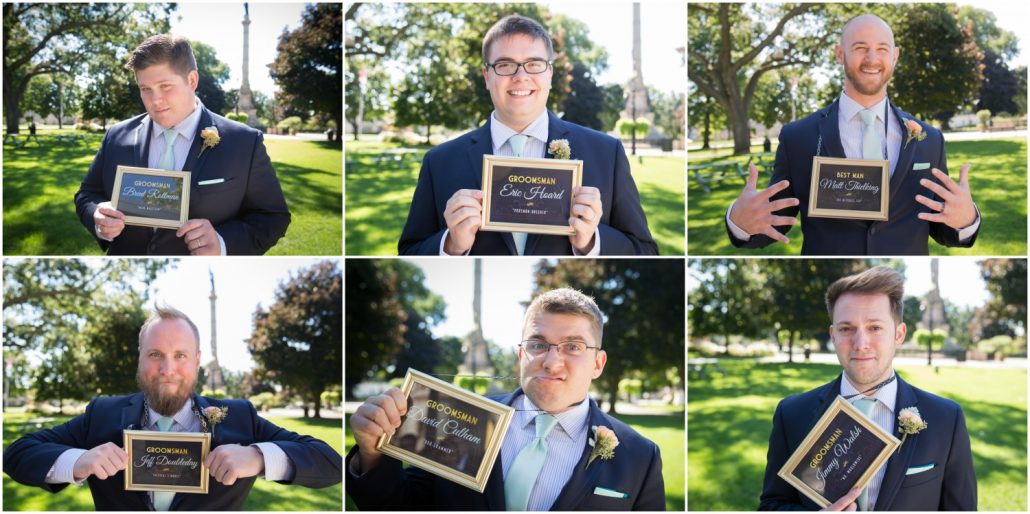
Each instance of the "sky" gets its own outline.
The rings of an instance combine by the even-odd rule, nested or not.
[[[1027,46],[1027,37],[1030,33],[1027,24],[1027,19],[1030,14],[1030,6],[1025,2],[1016,1],[982,0],[963,0],[958,5],[969,5],[995,13],[996,22],[999,27],[1014,33],[1020,41],[1020,54],[1014,58],[1013,67],[1030,65],[1030,52]]]
[[[242,21],[244,14],[243,3],[213,3],[181,2],[171,16],[171,32],[185,36],[190,39],[200,41],[214,48],[219,59],[230,67],[230,79],[222,85],[224,89],[238,88],[242,83],[243,37]],[[299,26],[305,3],[281,3],[249,2],[251,24],[249,30],[249,78],[251,89],[271,96],[277,89],[268,73],[267,65],[275,61],[277,41],[285,26],[292,30]]]

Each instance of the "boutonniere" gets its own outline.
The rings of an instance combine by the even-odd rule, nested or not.
[[[923,420],[917,408],[913,406],[901,410],[898,416],[898,423],[903,436],[901,444],[903,444],[908,435],[915,435],[927,428],[928,423]]]
[[[549,142],[547,153],[556,159],[561,160],[568,160],[571,156],[571,149],[568,140],[564,139],[556,139]]]
[[[201,130],[201,136],[203,140],[202,147],[198,154],[198,158],[203,154],[204,150],[215,147],[220,141],[220,136],[216,127],[212,126]]]
[[[920,142],[924,140],[927,136],[922,127],[915,119],[909,118],[904,121],[908,134],[904,147],[908,145],[913,140]]]
[[[608,460],[614,458],[614,449],[618,446],[619,441],[613,430],[605,426],[592,426],[593,437],[589,438],[588,442],[592,449],[589,455],[587,465],[588,466],[598,457],[604,460]]]
[[[227,406],[220,407],[210,406],[203,409],[203,414],[207,419],[211,426],[211,433],[213,438],[216,425],[222,422],[227,415],[228,410]]]

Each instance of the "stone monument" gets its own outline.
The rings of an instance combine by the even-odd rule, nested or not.
[[[218,360],[217,351],[217,329],[216,302],[217,298],[215,288],[213,272],[209,269],[209,275],[211,286],[211,292],[209,296],[211,316],[211,352],[213,360],[206,367],[206,381],[204,387],[209,390],[215,391],[220,390],[224,391],[225,387],[224,377]]]
[[[648,134],[637,134],[634,143],[639,139],[651,143],[656,143],[668,138],[657,131],[654,125],[654,114],[651,109],[648,92],[642,76],[642,57],[640,7],[640,2],[633,2],[633,40],[632,44],[633,74],[625,89],[625,104],[624,109],[620,114],[620,118],[632,120],[643,119],[649,122]]]
[[[248,3],[244,3],[245,15],[242,22],[243,28],[243,44],[242,83],[238,93],[237,112],[242,112],[248,114],[247,125],[253,127],[257,127],[259,122],[258,120],[255,106],[253,102],[253,96],[249,82],[249,27],[250,23]]]
[[[481,317],[481,297],[482,259],[474,259],[474,296],[473,300],[474,318],[474,327],[463,345],[464,361],[459,367],[459,374],[466,375],[484,374],[490,376],[494,375],[494,368],[490,359],[486,341],[482,334]]]

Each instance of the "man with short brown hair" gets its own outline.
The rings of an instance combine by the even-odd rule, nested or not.
[[[207,110],[195,95],[199,79],[196,61],[188,40],[181,36],[165,34],[148,38],[132,52],[125,66],[134,73],[146,113],[117,124],[109,130],[75,197],[76,209],[82,223],[109,255],[260,255],[268,251],[285,233],[290,221],[290,214],[260,132]],[[125,225],[125,214],[111,205],[116,170],[119,165],[191,172],[189,188],[189,220],[177,230]]]

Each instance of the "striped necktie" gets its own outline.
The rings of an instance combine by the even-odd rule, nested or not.
[[[174,498],[175,494],[174,492],[167,492],[155,491],[153,494],[153,500],[155,511],[168,511]],[[173,419],[169,417],[161,417],[156,421],[159,431],[164,432],[168,432],[174,423]]]
[[[858,112],[864,124],[864,129],[862,141],[862,159],[868,159],[879,160],[883,159],[883,155],[881,137],[875,125],[876,115],[872,110],[864,109]]]
[[[519,452],[509,470],[505,482],[505,492],[506,510],[513,511],[526,511],[533,488],[546,460],[548,449],[548,445],[546,439],[557,423],[557,418],[548,414],[540,414],[535,417],[534,422],[537,436]]]
[[[514,157],[522,157],[525,146],[530,136],[523,134],[513,134],[508,141]],[[512,234],[517,250],[517,255],[524,255],[526,242],[528,237],[528,233],[522,232],[513,232]]]

